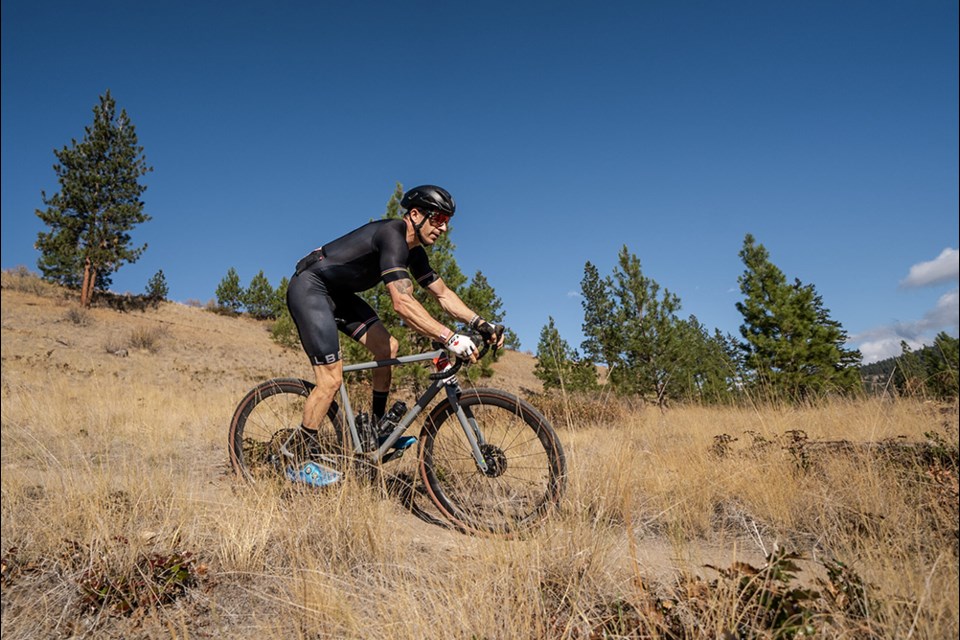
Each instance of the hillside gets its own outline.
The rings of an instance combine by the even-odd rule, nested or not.
[[[529,534],[514,540],[463,535],[445,526],[422,493],[414,493],[417,515],[403,506],[394,479],[416,477],[415,453],[384,466],[381,483],[351,479],[331,490],[304,490],[283,480],[244,484],[231,472],[226,433],[237,401],[265,377],[312,375],[301,353],[274,345],[263,323],[170,303],[142,311],[80,310],[63,290],[4,274],[0,303],[2,330],[2,633],[4,640],[40,637],[153,638],[343,638],[428,639],[767,637],[791,635],[764,602],[781,602],[808,616],[820,637],[932,637],[958,637],[956,408],[909,401],[836,402],[819,407],[681,407],[664,412],[603,397],[590,400],[537,396],[536,404],[550,402],[567,463],[566,493],[559,509]],[[506,352],[488,383],[525,394],[540,390],[529,354]]]
[[[231,317],[215,314],[200,308],[167,302],[142,311],[119,312],[109,308],[95,307],[81,312],[70,299],[41,296],[5,287],[2,298],[3,356],[4,367],[16,363],[32,370],[47,368],[66,377],[103,376],[121,380],[139,378],[146,374],[167,383],[188,384],[208,382],[234,389],[240,395],[256,383],[269,377],[294,376],[312,380],[313,373],[301,351],[282,348],[270,340],[269,324],[243,317]],[[480,382],[518,393],[528,390],[539,391],[543,387],[533,373],[535,359],[528,354],[508,350],[492,365],[494,377]]]

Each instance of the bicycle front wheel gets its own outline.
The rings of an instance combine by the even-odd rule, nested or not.
[[[303,380],[291,378],[278,378],[263,382],[249,392],[239,404],[232,419],[229,434],[229,446],[231,462],[236,473],[249,481],[267,477],[278,477],[308,460],[312,460],[333,470],[343,472],[351,458],[352,448],[345,445],[342,424],[336,403],[332,403],[326,418],[321,425],[317,442],[308,451],[301,446],[298,431],[302,420],[306,398],[315,385]]]
[[[443,514],[461,531],[511,534],[530,527],[539,521],[560,501],[565,485],[566,468],[564,454],[557,435],[548,421],[527,402],[511,394],[498,390],[477,388],[463,391],[459,402],[477,439],[487,468],[483,470],[476,462],[471,447],[453,407],[445,400],[435,407],[428,417],[421,433],[420,454],[420,471],[431,498]]]

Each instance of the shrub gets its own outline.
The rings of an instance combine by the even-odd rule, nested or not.
[[[2,286],[3,288],[46,297],[54,297],[63,293],[61,288],[45,281],[38,275],[21,265],[2,272]]]
[[[300,344],[298,333],[295,325],[289,313],[285,312],[280,315],[270,328],[270,332],[272,340],[281,346],[287,348],[298,348]]]
[[[612,426],[622,424],[640,408],[631,398],[620,397],[608,392],[597,391],[593,393],[580,392],[564,394],[554,389],[543,393],[529,392],[524,394],[554,426],[571,426],[608,424]]]
[[[199,584],[206,571],[205,565],[196,565],[191,553],[174,550],[166,553],[138,553],[131,566],[123,559],[111,557],[116,554],[100,554],[78,579],[78,586],[81,598],[81,607],[87,612],[97,614],[104,612],[116,616],[128,616],[139,610],[158,610],[172,604]],[[124,538],[116,537],[114,541],[125,547],[127,542]]]
[[[127,341],[129,348],[144,350],[154,353],[158,351],[160,342],[162,338],[166,333],[164,327],[154,326],[152,327],[139,327],[132,330],[129,335]]]
[[[689,621],[694,619],[701,630],[721,621],[727,628],[718,636],[725,638],[789,638],[818,635],[825,637],[841,636],[846,629],[857,629],[856,637],[871,638],[881,636],[873,618],[881,605],[868,597],[868,590],[873,588],[844,564],[835,560],[822,561],[827,577],[814,580],[821,591],[802,586],[798,577],[799,569],[797,561],[804,559],[799,553],[775,549],[760,568],[739,561],[727,569],[704,565],[720,574],[717,579],[708,583],[697,577],[681,579],[673,598],[659,599],[655,604],[658,635],[669,637],[689,637]]]
[[[92,317],[88,310],[79,306],[69,308],[65,315],[65,319],[74,324],[80,326],[86,326],[90,325],[92,321]]]

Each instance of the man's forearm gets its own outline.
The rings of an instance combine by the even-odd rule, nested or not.
[[[466,306],[456,293],[448,289],[442,297],[438,297],[438,302],[443,310],[452,317],[464,323],[468,323],[476,317],[476,313]]]
[[[389,283],[387,288],[391,296],[394,309],[409,326],[422,335],[445,342],[453,334],[448,328],[433,318],[417,299],[413,295],[413,286],[412,281],[405,279]]]

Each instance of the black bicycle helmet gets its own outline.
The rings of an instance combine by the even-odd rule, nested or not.
[[[408,211],[415,208],[422,209],[431,212],[439,212],[450,216],[454,215],[456,207],[455,201],[448,191],[435,185],[423,185],[411,189],[406,192],[400,202],[401,207]]]

